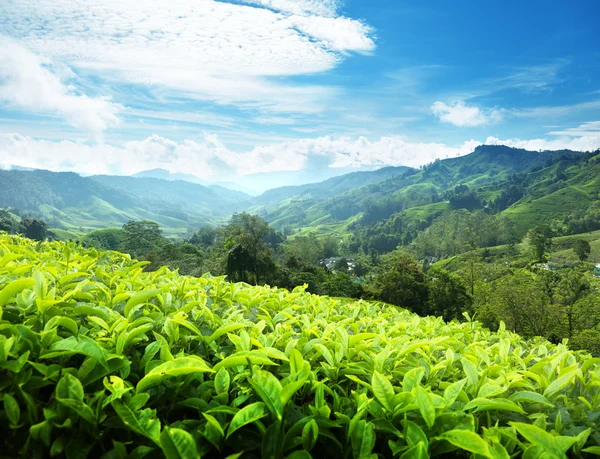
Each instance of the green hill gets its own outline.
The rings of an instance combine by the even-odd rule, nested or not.
[[[385,304],[314,296],[298,288],[292,292],[271,288],[228,283],[222,278],[181,276],[164,268],[155,273],[143,273],[143,265],[117,253],[100,253],[64,243],[40,243],[0,234],[0,368],[3,372],[0,416],[3,456],[132,457],[287,457],[393,457],[533,457],[584,457],[600,449],[598,414],[600,367],[589,355],[538,339],[529,342],[503,328],[493,333],[475,322],[445,323],[439,318],[419,316]]]
[[[465,208],[471,211],[480,210],[508,218],[515,223],[517,233],[521,236],[530,228],[544,221],[557,226],[567,225],[566,221],[584,217],[597,201],[600,190],[600,158],[597,154],[567,151],[535,152],[500,146],[479,146],[472,154],[457,158],[436,161],[420,170],[408,170],[380,181],[337,193],[332,192],[319,201],[301,193],[291,198],[288,193],[279,206],[264,206],[261,210],[264,217],[276,227],[296,230],[302,233],[311,232],[312,228],[321,228],[321,232],[343,230],[337,234],[346,237],[361,228],[390,225],[391,220],[401,220],[404,227],[414,227],[416,231],[421,231],[429,226],[434,219],[450,211]],[[570,234],[577,232],[573,222]],[[272,195],[278,196],[279,190],[271,190]]]
[[[153,220],[160,224],[168,235],[185,235],[188,231],[208,224],[212,224],[246,206],[247,195],[220,187],[208,188],[192,183],[145,178],[117,177],[106,176],[82,177],[73,173],[56,173],[42,170],[26,171],[0,171],[0,208],[14,208],[25,214],[42,217],[54,228],[79,233],[109,226],[120,226],[130,220]]]

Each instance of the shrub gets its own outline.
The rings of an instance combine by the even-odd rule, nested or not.
[[[494,458],[525,455],[529,457],[577,457],[600,448],[599,416],[600,412],[600,366],[589,356],[539,339],[528,341],[502,328],[494,333],[473,322],[448,324],[434,317],[421,318],[395,306],[311,295],[298,288],[293,291],[228,283],[221,277],[186,278],[164,268],[150,274],[126,255],[85,250],[73,244],[37,243],[3,234],[0,238],[0,418],[2,456],[10,457],[165,457],[169,458],[216,457],[382,457],[472,456]]]

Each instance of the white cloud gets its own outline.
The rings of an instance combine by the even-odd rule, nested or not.
[[[555,150],[568,149],[586,151],[600,148],[600,135],[562,136],[555,139],[501,139],[489,136],[484,142],[471,139],[455,147],[439,143],[413,142],[402,136],[388,136],[377,139],[340,137],[324,137],[293,140],[255,147],[247,151],[232,151],[215,134],[205,134],[200,139],[176,141],[156,135],[137,141],[130,141],[118,146],[98,144],[92,145],[80,142],[40,140],[17,134],[0,134],[0,167],[14,165],[60,171],[68,170],[89,174],[132,174],[146,169],[163,168],[173,172],[190,173],[206,179],[219,180],[261,172],[282,171],[297,171],[313,167],[358,168],[393,165],[417,166],[441,159],[469,154],[480,144],[503,145],[531,150]]]
[[[592,151],[600,149],[600,136],[592,136],[573,137],[564,136],[554,139],[532,139],[528,140],[514,139],[507,139],[503,140],[493,137],[487,137],[485,145],[502,145],[534,151],[555,150]]]
[[[59,77],[60,73],[68,74],[68,69],[50,69],[51,62],[42,59],[18,43],[8,38],[0,36],[0,102],[12,106],[36,112],[58,114],[66,119],[68,123],[91,134],[95,138],[99,138],[106,129],[118,123],[117,115],[122,107],[106,98],[98,97],[94,98],[81,94],[76,94],[72,88],[64,84]]]
[[[453,157],[470,153],[480,143],[473,140],[469,141],[458,147],[451,147],[437,143],[413,143],[402,137],[384,137],[371,141],[366,138],[328,137],[295,140],[268,145],[257,146],[248,151],[231,151],[215,134],[206,134],[199,140],[186,140],[179,142],[155,135],[139,141],[130,141],[118,146],[65,141],[57,142],[37,139],[17,134],[0,134],[0,157],[4,166],[14,165],[59,171],[68,170],[89,174],[131,174],[147,169],[162,168],[175,172],[190,173],[206,179],[224,179],[224,177],[274,171],[295,171],[304,169],[317,162],[321,167],[348,168],[358,168],[370,166],[397,165],[419,166],[439,158]]]
[[[550,132],[551,135],[567,136],[578,137],[600,137],[600,121],[595,121],[582,124],[578,127],[563,129],[564,130]]]
[[[241,0],[245,3],[259,5],[276,11],[294,14],[297,15],[316,15],[330,17],[335,16],[336,13],[339,7],[340,1],[336,0]]]
[[[600,121],[593,121],[579,125],[581,126],[550,132],[549,134],[557,137],[550,139],[533,139],[529,140],[513,139],[501,140],[495,137],[488,137],[485,143],[489,145],[505,145],[516,148],[522,148],[528,150],[562,150],[587,151],[594,151],[600,148]]]
[[[104,77],[167,88],[189,96],[225,104],[248,105],[271,111],[317,111],[335,92],[335,88],[293,84],[280,77],[326,71],[336,66],[348,52],[366,53],[375,48],[371,29],[360,21],[337,15],[337,2],[330,0],[250,0],[251,5],[204,0],[147,0],[140,2],[125,0],[78,0],[57,2],[53,0],[4,0],[0,5],[0,28],[40,54],[66,62],[75,69],[100,74]]]
[[[499,121],[502,117],[501,112],[496,109],[490,109],[486,110],[473,106],[468,106],[462,101],[457,101],[452,106],[440,101],[436,101],[431,107],[433,114],[439,118],[443,122],[452,124],[459,127],[476,126],[493,123]]]

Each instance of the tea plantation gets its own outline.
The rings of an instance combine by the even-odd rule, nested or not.
[[[64,243],[39,243],[0,234],[0,455],[4,457],[130,458],[259,457],[272,458],[457,457],[510,458],[592,457],[600,454],[600,360],[542,340],[527,341],[504,329],[492,333],[475,322],[447,323],[432,317],[422,318],[404,310],[381,304],[313,296],[299,288],[293,291],[228,283],[223,278],[182,276],[164,268],[156,272],[143,272],[144,264],[119,253],[100,253]]]

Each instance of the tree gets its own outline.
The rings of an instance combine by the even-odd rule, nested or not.
[[[114,228],[107,228],[92,231],[85,236],[82,241],[84,246],[89,247],[93,247],[102,250],[121,250],[125,234],[124,229]]]
[[[18,233],[22,230],[21,226],[11,215],[7,210],[0,209],[0,231],[5,231],[11,234]]]
[[[566,333],[567,337],[572,338],[575,332],[584,328],[590,328],[585,325],[588,320],[594,316],[593,310],[593,306],[586,301],[587,297],[590,292],[590,285],[588,281],[582,273],[569,270],[566,270],[560,274],[560,280],[556,289],[556,302],[562,306],[564,315],[566,315],[567,322]],[[588,325],[595,326],[595,321]]]
[[[156,252],[168,242],[162,235],[162,231],[157,223],[147,220],[142,221],[130,221],[123,225],[124,233],[122,245],[123,250],[131,255],[135,258],[146,257],[152,252]]]
[[[576,240],[573,246],[573,249],[579,260],[583,262],[587,260],[591,252],[591,247],[589,242],[585,240],[581,239],[580,240]]]
[[[344,257],[339,258],[334,264],[333,269],[335,271],[346,273],[348,272],[348,260]]]
[[[428,306],[427,313],[433,315],[441,316],[447,321],[460,318],[464,311],[472,312],[472,297],[468,294],[464,283],[460,276],[439,268],[434,267],[428,272],[429,282],[428,281],[429,291]]]
[[[227,252],[227,274],[250,280],[242,273],[246,272],[252,275],[254,284],[258,285],[261,281],[265,281],[267,276],[274,274],[276,267],[272,257],[272,249],[277,247],[283,239],[281,235],[273,230],[261,217],[245,213],[234,214],[229,223],[223,230],[225,237],[224,248]]]
[[[37,219],[26,218],[21,221],[21,223],[25,237],[38,241],[42,241],[46,239],[48,231],[47,224],[43,220]]]
[[[208,247],[214,244],[217,238],[217,232],[215,228],[209,227],[201,227],[190,239],[189,241],[191,244],[198,245],[205,247]]]
[[[546,258],[546,252],[550,250],[552,246],[552,229],[546,224],[542,225],[539,225],[532,229],[527,234],[526,239],[531,249],[535,261],[543,262]]]
[[[541,336],[548,338],[554,338],[559,334],[562,315],[560,308],[555,301],[554,295],[558,278],[555,273],[544,271],[538,274],[525,270],[518,270],[499,279],[494,283],[494,289],[492,297],[493,309],[498,318],[504,321],[508,328],[526,337]]]
[[[338,273],[329,275],[322,285],[320,292],[321,294],[336,297],[359,298],[362,292],[362,288],[360,284],[354,282],[351,276],[344,272],[340,272]]]
[[[425,275],[412,256],[402,251],[396,251],[389,255],[385,262],[369,287],[372,296],[376,299],[395,305],[404,307],[422,315],[426,312],[426,305],[428,297],[428,289]]]

